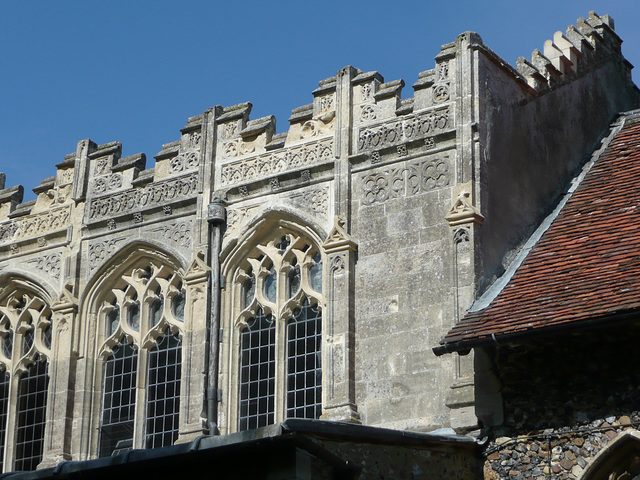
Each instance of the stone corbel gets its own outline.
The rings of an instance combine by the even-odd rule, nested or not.
[[[179,435],[176,443],[190,442],[199,436],[207,433],[206,425],[203,421],[202,414],[205,404],[205,377],[202,373],[206,371],[206,344],[207,292],[210,269],[206,262],[204,250],[197,250],[183,279],[186,285],[185,328],[182,345],[182,372]]]
[[[71,460],[72,417],[67,413],[72,411],[69,406],[73,399],[74,387],[71,373],[75,368],[75,358],[73,344],[74,330],[77,326],[78,299],[73,295],[71,284],[66,284],[57,300],[51,307],[53,319],[52,328],[51,363],[49,369],[51,373],[47,406],[47,427],[45,433],[45,441],[42,461],[38,468],[45,468],[52,467],[63,461]]]
[[[354,315],[355,297],[354,290],[355,256],[357,245],[344,228],[344,220],[336,216],[333,228],[323,246],[328,266],[325,270],[324,291],[328,302],[324,313],[323,342],[323,410],[322,419],[355,423],[360,423],[355,400],[355,379],[354,366],[355,360]]]
[[[478,225],[482,224],[484,220],[483,216],[473,204],[470,185],[461,185],[461,188],[452,207],[445,218],[451,226],[454,226],[471,223]]]

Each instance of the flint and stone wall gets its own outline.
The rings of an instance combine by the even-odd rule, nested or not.
[[[597,456],[615,452],[616,441],[640,428],[640,375],[637,368],[640,355],[636,346],[640,329],[635,325],[622,328],[614,326],[577,335],[564,335],[511,346],[500,346],[486,353],[492,360],[495,379],[500,384],[504,422],[485,431],[491,436],[491,443],[486,451],[485,478],[512,478],[517,479],[542,478],[579,479]],[[625,471],[624,458],[620,458],[618,476]]]

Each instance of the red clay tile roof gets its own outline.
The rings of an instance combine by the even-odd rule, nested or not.
[[[579,324],[591,319],[602,318],[628,313],[640,308],[640,118],[629,116],[620,130],[601,154],[547,230],[533,247],[508,283],[485,309],[467,314],[460,323],[451,330],[440,343],[449,346],[448,350],[462,350],[495,336],[533,332],[548,332],[550,328]]]

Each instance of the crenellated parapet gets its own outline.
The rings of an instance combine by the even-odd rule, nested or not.
[[[525,77],[528,84],[539,93],[570,82],[577,77],[583,76],[597,69],[607,62],[613,61],[621,63],[630,75],[631,66],[621,55],[621,45],[622,41],[614,30],[614,20],[608,15],[599,16],[591,10],[587,18],[579,18],[576,25],[571,25],[566,28],[566,32],[557,31],[551,39],[546,40],[542,51],[537,49],[533,51],[530,61],[520,56],[517,61],[517,71]]]

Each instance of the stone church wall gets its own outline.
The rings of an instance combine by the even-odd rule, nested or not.
[[[253,248],[274,249],[275,234],[303,237],[322,259],[322,287],[315,291],[322,311],[322,418],[392,428],[426,431],[445,426],[467,431],[478,427],[474,411],[473,358],[436,357],[431,350],[460,317],[498,269],[505,255],[552,203],[563,178],[593,146],[592,138],[620,110],[634,107],[638,99],[608,18],[593,16],[581,38],[567,34],[573,47],[561,43],[567,55],[588,50],[575,73],[554,71],[544,62],[510,67],[485,46],[478,35],[468,31],[442,47],[431,69],[419,73],[412,95],[402,99],[403,80],[386,81],[379,72],[365,72],[349,66],[320,81],[310,104],[293,109],[286,132],[277,132],[274,116],[251,119],[251,103],[215,107],[188,119],[177,140],[163,145],[152,166],[144,154],[124,156],[119,141],[100,145],[85,139],[56,166],[56,174],[34,189],[38,199],[24,203],[22,186],[0,189],[0,304],[12,293],[3,286],[33,283],[55,313],[52,361],[57,384],[49,414],[60,420],[47,429],[46,465],[65,459],[81,460],[97,456],[102,367],[110,345],[106,332],[107,295],[124,275],[133,283],[135,263],[144,261],[148,270],[168,268],[182,278],[166,291],[185,294],[184,325],[170,324],[183,338],[185,382],[181,392],[180,441],[186,442],[215,428],[224,435],[238,430],[238,326],[241,322],[242,263]],[[211,337],[220,341],[212,373],[207,353]],[[215,419],[204,418],[215,395]],[[215,391],[207,393],[209,374],[217,380]],[[212,317],[219,321],[217,334],[208,332]],[[597,105],[599,115],[585,115],[590,105]],[[142,446],[141,426],[133,442]],[[566,63],[562,53],[548,61]],[[278,422],[285,417],[280,397]],[[210,218],[210,206],[223,211]],[[138,339],[148,347],[153,339]]]

